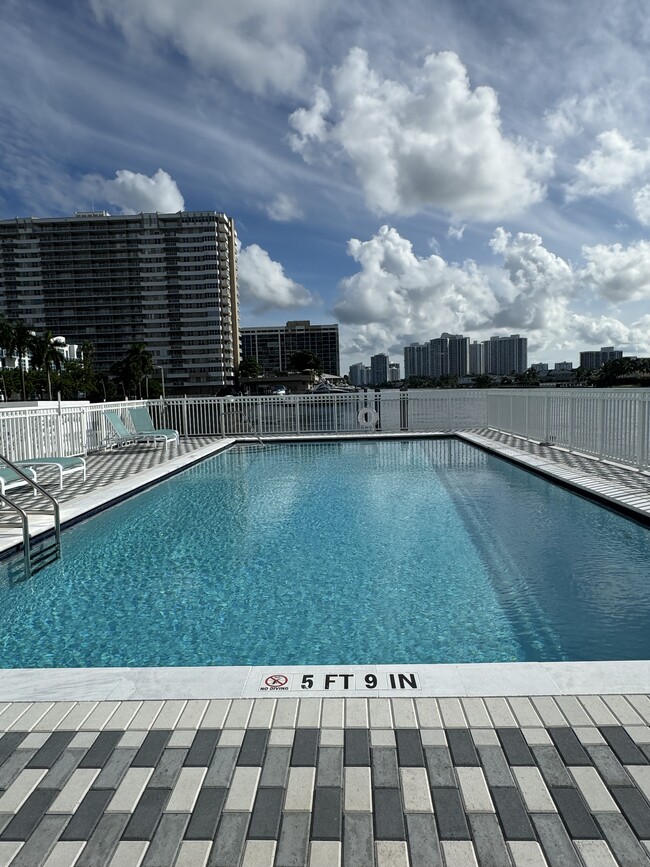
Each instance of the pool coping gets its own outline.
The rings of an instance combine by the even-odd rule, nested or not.
[[[0,669],[0,701],[72,701],[77,700],[114,701],[168,699],[185,699],[315,697],[437,697],[626,694],[647,693],[650,682],[650,660],[630,661],[536,662],[341,666],[199,666],[195,667]],[[367,686],[367,676],[376,678],[377,688]]]
[[[0,669],[0,701],[48,700],[114,700],[175,698],[306,697],[394,697],[408,694],[419,697],[561,695],[646,693],[650,684],[650,660],[627,661],[540,662],[341,666],[217,666],[201,667]],[[349,436],[284,435],[271,438],[267,442],[322,442],[381,439],[457,438],[492,453],[646,523],[650,523],[650,496],[647,503],[627,503],[592,477],[473,432],[434,431],[411,434],[404,432],[386,435],[360,434]],[[254,444],[257,440],[246,435],[222,439],[110,486],[66,504],[61,509],[62,528],[73,525],[192,466],[239,443]],[[367,688],[366,674],[378,678],[378,688]],[[0,558],[17,547],[0,543]],[[313,675],[313,687],[302,687],[303,677]],[[35,522],[35,535],[51,529]],[[266,679],[278,678],[276,686],[265,686]]]

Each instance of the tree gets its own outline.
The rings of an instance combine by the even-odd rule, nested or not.
[[[492,387],[493,383],[492,379],[489,375],[485,374],[480,374],[473,377],[473,384],[475,388],[483,389]]]
[[[323,365],[321,360],[310,350],[301,350],[292,354],[288,364],[290,370],[301,372],[306,369],[313,370],[319,373],[323,373]]]
[[[54,369],[60,373],[64,363],[64,357],[62,353],[62,347],[66,344],[62,337],[54,337],[51,331],[47,331],[41,336],[33,336],[31,342],[31,362],[34,369],[46,371],[47,376],[48,394],[49,400],[52,401],[52,391],[51,370]]]
[[[13,334],[13,351],[18,357],[21,381],[21,389],[23,402],[27,400],[25,373],[26,356],[31,349],[33,343],[34,333],[29,325],[21,321],[17,321],[12,324]]]
[[[241,360],[239,367],[238,374],[240,377],[253,378],[263,375],[263,367],[255,357],[250,356]]]
[[[154,370],[152,353],[146,347],[146,343],[138,342],[132,345],[124,359],[113,364],[110,371],[122,388],[125,397],[136,393],[142,398],[142,379],[153,374]]]

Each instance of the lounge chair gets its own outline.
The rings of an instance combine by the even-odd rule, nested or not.
[[[147,407],[131,407],[129,411],[135,430],[141,435],[149,435],[163,440],[166,448],[168,442],[173,441],[177,446],[179,443],[179,431],[170,429],[156,429],[154,425]]]
[[[15,465],[21,468],[48,467],[54,468],[58,471],[59,477],[59,489],[63,489],[63,482],[64,476],[77,473],[82,473],[82,478],[85,482],[87,468],[85,459],[79,456],[71,457],[56,457],[50,457],[38,458],[15,461]]]
[[[9,467],[0,467],[0,493],[3,497],[6,491],[29,484],[28,481]],[[25,467],[24,471],[33,481],[37,481],[37,477],[35,471]],[[36,496],[36,489],[34,493]]]
[[[139,441],[138,436],[128,429],[116,411],[112,410],[105,410],[103,415],[113,432],[112,434],[104,438],[101,443],[101,447],[120,446]]]

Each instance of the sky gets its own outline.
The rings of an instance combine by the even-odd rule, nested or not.
[[[293,318],[340,325],[342,371],[380,351],[400,362],[404,345],[452,332],[480,339],[515,333],[528,336],[529,362],[578,361],[578,351],[612,344],[628,355],[650,355],[650,116],[648,112],[650,20],[644,0],[326,0],[0,0],[0,216],[62,216],[93,207],[115,214],[145,211],[218,210],[235,218],[239,241],[239,282],[242,326],[281,324]]]

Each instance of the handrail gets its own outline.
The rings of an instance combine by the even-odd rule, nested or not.
[[[21,477],[34,489],[45,497],[51,504],[53,508],[55,541],[54,545],[59,556],[61,548],[60,509],[59,502],[31,477],[4,455],[0,454],[0,461]],[[17,505],[12,499],[7,497],[5,492],[0,498],[21,515],[25,560],[25,578],[31,577],[32,573],[29,527],[29,517],[28,512]]]

